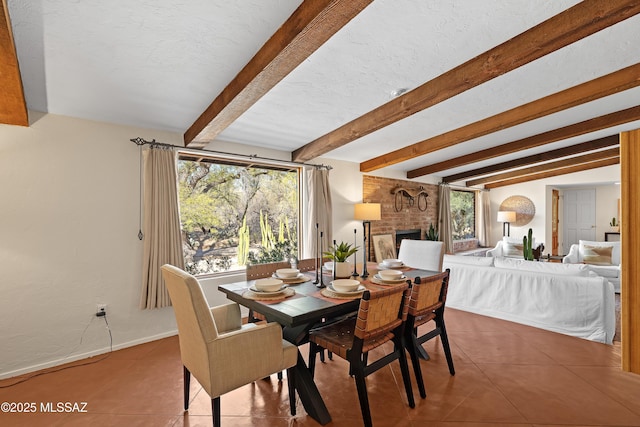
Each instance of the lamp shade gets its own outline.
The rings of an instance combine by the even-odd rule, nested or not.
[[[354,219],[359,220],[366,221],[381,220],[381,205],[378,203],[360,203],[354,205]]]
[[[500,211],[498,212],[497,221],[500,222],[507,223],[511,223],[516,221],[516,212],[514,211]]]

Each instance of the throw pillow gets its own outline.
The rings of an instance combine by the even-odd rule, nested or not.
[[[612,254],[613,246],[597,246],[587,245],[583,244],[581,248],[582,256],[584,264],[601,265],[611,265],[612,261]]]
[[[522,243],[518,244],[506,242],[503,242],[502,247],[503,245],[503,256],[508,257],[523,257],[523,245]]]

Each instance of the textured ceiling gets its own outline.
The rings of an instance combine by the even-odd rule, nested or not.
[[[139,0],[133,1],[7,0],[28,107],[33,110],[109,122],[183,133],[302,2],[289,0]],[[580,2],[567,0],[540,1],[520,0],[375,0],[219,135],[217,139],[292,151],[391,100],[396,90],[411,90]],[[324,157],[361,162],[476,121],[640,62],[640,15],[636,15],[501,76],[328,153]],[[409,170],[635,106],[640,94],[638,87],[389,167]],[[499,158],[503,161],[640,127],[639,121]],[[471,167],[466,167],[441,172],[445,176]],[[472,167],[497,162],[491,159]],[[207,148],[215,149],[215,140]]]

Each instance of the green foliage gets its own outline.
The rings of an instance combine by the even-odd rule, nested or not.
[[[425,236],[426,238],[426,240],[434,241],[438,241],[439,237],[439,235],[435,228],[434,229],[433,223],[430,223],[430,227],[429,227],[428,231]]]
[[[263,168],[181,160],[177,162],[181,227],[183,232],[185,264],[191,266],[193,272],[199,274],[210,273],[236,267],[247,261],[249,253],[262,244],[262,233],[265,232],[265,243],[272,251],[276,239],[270,228],[281,225],[269,222],[269,218],[280,218],[284,226],[283,236],[291,242],[297,242],[298,204],[298,172],[267,169]],[[238,262],[232,256],[238,253]]]
[[[238,244],[237,253],[238,265],[246,265],[248,260],[249,251],[250,235],[249,228],[246,223],[246,217],[244,217],[242,225],[238,231]]]
[[[610,226],[614,227],[619,226],[619,222],[617,221],[616,217],[613,217],[611,221],[610,222]]]
[[[296,254],[296,243],[288,240],[276,242],[272,248],[266,248],[262,247],[257,254],[249,253],[248,260],[250,264],[261,264],[288,260]]]
[[[342,242],[333,246],[330,250],[323,253],[324,256],[328,258],[337,262],[346,262],[347,258],[355,253],[356,253],[359,247],[352,248],[351,245],[344,242]]]
[[[528,233],[528,238],[527,236],[523,236],[523,255],[525,260],[530,260],[530,261],[534,260],[533,250],[532,245],[532,234],[533,232],[531,228],[529,228]]]
[[[273,249],[275,244],[276,240],[271,227],[268,221],[268,216],[266,213],[264,216],[262,210],[260,210],[260,225],[262,240],[262,247],[266,249]]]
[[[456,240],[471,238],[475,237],[475,193],[468,191],[460,191],[452,190],[450,193],[450,203],[452,234],[453,239]]]

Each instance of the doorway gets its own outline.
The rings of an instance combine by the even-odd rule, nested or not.
[[[563,196],[563,249],[568,250],[572,244],[576,244],[581,240],[595,240],[596,222],[596,192],[595,188],[581,189],[565,190]]]

